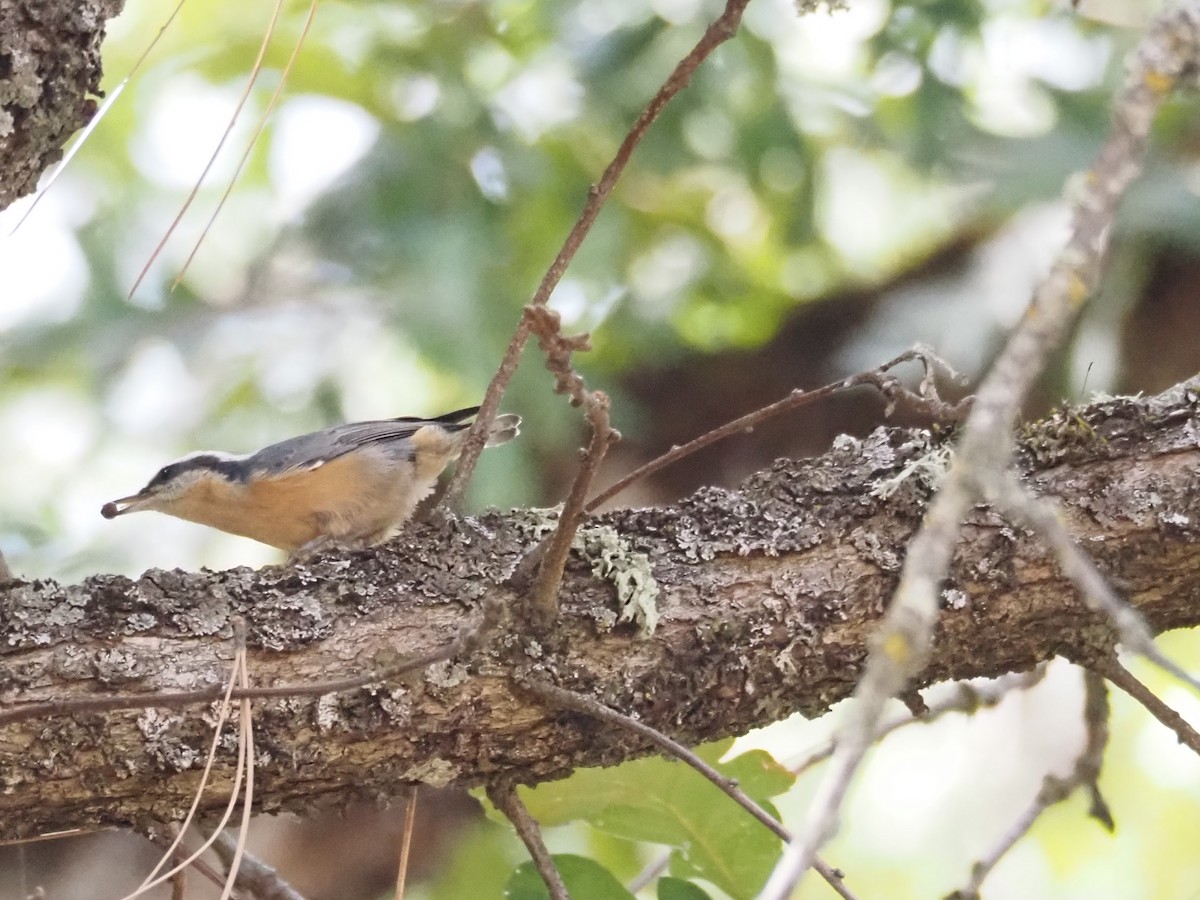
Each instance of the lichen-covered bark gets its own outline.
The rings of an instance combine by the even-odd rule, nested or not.
[[[101,77],[100,47],[107,20],[120,12],[124,0],[0,0],[0,210],[34,189],[42,172],[62,157],[62,148],[70,135],[87,124],[95,112]]]
[[[659,626],[650,638],[615,620],[615,587],[574,556],[562,589],[563,618],[554,633],[535,635],[509,621],[475,654],[375,688],[316,698],[255,703],[258,798],[263,810],[298,810],[359,795],[394,795],[403,783],[472,785],[500,772],[532,783],[560,776],[576,765],[610,764],[647,751],[643,743],[582,717],[542,707],[515,688],[510,673],[547,678],[597,697],[688,743],[739,733],[798,711],[815,716],[852,691],[867,638],[895,583],[906,544],[931,494],[931,478],[919,466],[884,499],[877,488],[930,451],[938,442],[923,432],[881,429],[864,441],[842,438],[820,459],[775,464],[734,491],[707,489],[673,506],[611,513],[600,518],[622,536],[630,552],[647,554],[658,587]],[[204,573],[150,571],[136,581],[100,575],[72,587],[42,582],[0,586],[0,713],[16,704],[102,692],[191,688],[221,681],[231,660],[230,615],[249,620],[253,679],[259,685],[340,677],[393,658],[433,650],[477,617],[484,596],[516,604],[504,579],[546,523],[537,512],[515,512],[415,528],[391,545],[297,566]],[[1040,493],[1058,497],[1074,532],[1157,631],[1200,623],[1200,381],[1149,400],[1115,399],[1026,428],[1020,457],[1025,477]],[[204,756],[211,708],[80,715],[9,724],[0,729],[0,837],[172,817],[185,808]],[[1058,653],[1082,658],[1109,648],[1110,629],[1086,610],[1035,541],[983,508],[972,513],[944,595],[946,608],[925,682],[1021,670]],[[234,747],[229,737],[220,756],[220,778],[203,803],[211,810],[224,802]]]

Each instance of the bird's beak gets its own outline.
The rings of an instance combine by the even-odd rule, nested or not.
[[[143,490],[137,494],[105,503],[101,509],[101,515],[107,519],[111,519],[124,514],[137,511],[146,508],[146,503],[153,497],[150,492]]]

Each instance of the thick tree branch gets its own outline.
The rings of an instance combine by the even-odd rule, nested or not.
[[[120,12],[124,0],[51,0],[35,3],[0,0],[0,101],[0,204],[0,210],[36,188],[41,173],[62,157],[62,147],[72,133],[86,125],[96,111],[101,74],[99,50],[107,20]]]
[[[895,587],[904,549],[924,514],[933,485],[914,474],[888,492],[875,489],[934,448],[924,432],[881,429],[863,441],[842,437],[823,458],[779,463],[733,491],[706,489],[672,507],[610,512],[583,528],[608,526],[621,536],[624,554],[644,554],[659,588],[659,626],[651,639],[616,624],[615,591],[575,550],[565,570],[559,628],[535,640],[503,621],[482,644],[394,681],[338,694],[255,701],[258,802],[263,811],[301,810],[358,796],[394,796],[413,783],[475,785],[501,776],[532,783],[561,776],[575,766],[609,764],[652,751],[649,742],[574,713],[547,708],[520,690],[512,676],[552,681],[585,693],[689,745],[746,730],[799,710],[815,716],[852,691],[866,654],[866,641]],[[98,575],[78,585],[17,582],[0,588],[0,716],[20,704],[134,691],[193,690],[220,683],[229,669],[231,616],[246,616],[256,685],[317,681],[378,670],[445,646],[483,616],[484,600],[514,601],[504,581],[549,524],[534,510],[416,527],[388,546],[297,566],[205,573],[151,570],[137,580]],[[1024,481],[1036,494],[1054,495],[1072,532],[1155,631],[1200,623],[1200,383],[1199,379],[1152,399],[1113,399],[1027,427],[1018,457]],[[212,706],[49,717],[0,726],[0,837],[12,838],[75,826],[139,823],[186,808],[207,749]],[[1109,652],[1114,638],[1107,621],[1086,609],[1039,541],[981,507],[971,512],[942,597],[946,607],[923,683],[1024,670],[1059,653],[1078,659]],[[223,806],[234,759],[232,737],[224,743],[202,811]]]

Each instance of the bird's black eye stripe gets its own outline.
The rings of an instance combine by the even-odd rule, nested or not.
[[[170,464],[159,470],[151,480],[148,486],[152,487],[160,485],[168,481],[176,475],[180,471],[181,467],[177,464]]]
[[[156,488],[174,479],[185,471],[205,469],[210,470],[232,481],[246,481],[245,465],[239,460],[230,460],[217,457],[204,455],[169,464],[160,469],[150,481],[146,488]]]

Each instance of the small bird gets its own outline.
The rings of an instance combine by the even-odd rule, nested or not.
[[[109,519],[131,512],[153,510],[281,548],[298,557],[335,544],[365,546],[387,540],[412,515],[418,503],[431,493],[443,469],[459,455],[471,419],[480,409],[474,406],[429,419],[407,417],[344,424],[279,442],[245,456],[216,451],[197,451],[163,467],[139,493],[104,504],[100,514]],[[519,434],[520,416],[509,414],[495,418],[485,446],[504,444]]]

